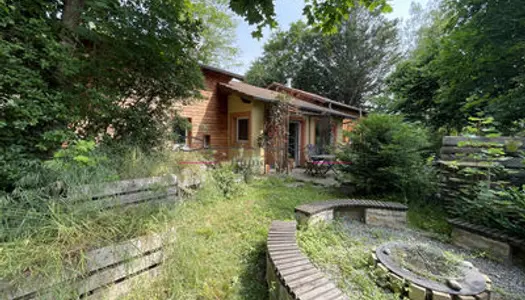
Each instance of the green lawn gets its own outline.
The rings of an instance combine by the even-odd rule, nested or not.
[[[199,192],[195,197],[172,211],[170,217],[172,221],[169,225],[177,227],[177,240],[170,251],[171,255],[165,265],[164,275],[150,287],[138,290],[129,298],[136,299],[154,299],[265,299],[267,295],[265,280],[265,247],[268,228],[272,220],[294,220],[294,207],[300,204],[320,200],[341,197],[334,192],[308,185],[293,188],[287,187],[284,181],[271,178],[258,181],[248,186],[242,196],[231,199],[222,199],[208,200],[213,197],[206,189]]]

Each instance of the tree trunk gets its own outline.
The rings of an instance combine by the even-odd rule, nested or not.
[[[84,8],[84,0],[64,0],[64,7],[62,16],[62,20],[65,27],[71,31],[74,31],[80,22],[80,17],[82,12]]]

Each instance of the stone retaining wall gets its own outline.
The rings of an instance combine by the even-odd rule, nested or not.
[[[335,200],[319,202],[303,205],[296,207],[295,212],[296,219],[300,225],[314,224],[320,221],[330,222],[334,219],[351,220],[357,220],[372,225],[391,227],[398,228],[406,226],[406,213],[408,209],[405,205],[398,203],[377,201],[373,200],[355,200]]]
[[[452,236],[452,243],[458,246],[468,249],[475,249],[484,251],[492,257],[509,263],[520,263],[525,265],[525,240],[507,235],[495,229],[487,228],[483,226],[468,223],[459,219],[449,219],[448,221],[453,227]]]
[[[385,209],[365,209],[365,223],[369,225],[382,226],[388,227],[401,228],[405,227],[407,222],[406,219],[406,211],[396,211]]]

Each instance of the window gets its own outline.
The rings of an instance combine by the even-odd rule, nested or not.
[[[189,137],[191,125],[191,119],[187,118],[189,119],[182,119],[176,122],[173,126],[173,136],[174,144],[182,146],[188,145],[190,137]]]
[[[237,118],[237,134],[236,136],[237,142],[248,142],[249,138],[249,119],[247,118]]]
[[[205,148],[209,148],[210,146],[211,140],[211,136],[209,135],[204,135],[203,146]]]

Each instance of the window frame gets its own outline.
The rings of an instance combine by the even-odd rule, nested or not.
[[[235,128],[236,126],[235,141],[238,143],[249,143],[250,139],[250,118],[246,116],[242,116],[235,118]],[[245,140],[243,139],[244,140],[239,139],[239,127],[240,129],[239,122],[241,120],[246,120],[246,125],[247,135]]]
[[[191,135],[192,131],[187,128],[185,128],[184,131],[184,142],[182,143],[174,142],[174,146],[175,145],[179,147],[190,147],[191,145]],[[186,118],[191,127],[191,118]]]

